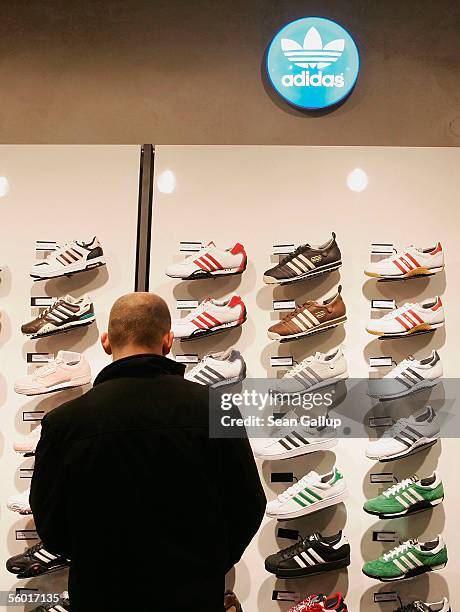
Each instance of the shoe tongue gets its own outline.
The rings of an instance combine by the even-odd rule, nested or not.
[[[77,361],[76,356],[77,354],[73,352],[60,350],[57,354],[55,360],[56,361],[66,362],[73,361]]]
[[[310,534],[307,539],[311,541],[311,540],[320,541],[322,540],[322,537],[320,533],[319,532],[315,532],[311,534]]]
[[[209,247],[210,246],[215,247],[215,243],[212,241],[211,241],[205,246]]]
[[[309,472],[304,478],[315,482],[320,482],[321,478],[321,477],[317,472],[313,471]]]

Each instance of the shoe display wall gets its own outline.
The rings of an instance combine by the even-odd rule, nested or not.
[[[189,373],[204,357],[233,349],[241,353],[247,366],[246,386],[253,380],[267,382],[270,390],[324,392],[329,370],[317,370],[307,359],[340,348],[345,359],[348,379],[339,379],[334,393],[363,425],[363,433],[338,431],[321,435],[307,427],[283,427],[251,440],[269,503],[274,501],[310,472],[329,475],[337,464],[346,482],[349,497],[329,508],[284,521],[268,516],[232,575],[231,585],[246,610],[282,612],[314,593],[342,593],[350,609],[370,612],[398,608],[397,593],[405,604],[411,601],[441,602],[444,596],[453,601],[458,590],[450,560],[444,570],[387,586],[361,573],[363,565],[411,539],[429,543],[440,533],[446,542],[451,560],[460,554],[460,543],[456,544],[455,507],[459,502],[455,480],[456,440],[443,438],[447,406],[451,415],[456,414],[455,393],[449,394],[444,383],[456,377],[457,348],[460,344],[460,315],[454,307],[460,295],[452,275],[456,268],[455,242],[458,225],[455,153],[421,149],[354,147],[251,147],[157,147],[155,174],[170,170],[177,178],[177,189],[169,194],[155,189],[150,290],[162,294],[175,314],[178,300],[201,304],[208,297],[220,301],[239,294],[247,309],[247,322],[224,333],[200,337],[196,342],[174,342],[174,356],[189,364]],[[341,532],[349,540],[351,564],[335,572],[288,580],[266,570],[266,557],[293,546],[313,532],[328,537]],[[176,279],[166,275],[165,270],[189,257],[194,262],[211,237],[219,250],[228,251],[237,243],[243,244],[248,257],[244,274],[204,277],[188,281],[179,269]],[[340,285],[346,320],[333,327],[317,327],[318,318]],[[426,412],[429,405],[439,419],[440,433],[418,430],[412,419]],[[383,433],[403,417],[418,433],[404,430],[403,442]],[[352,191],[347,176],[359,167],[369,178],[363,191]],[[375,503],[375,515],[364,510],[363,505],[382,496],[387,489],[412,477],[416,479]],[[386,449],[375,459],[366,458],[366,451],[381,438]],[[394,302],[392,310],[376,310],[370,322],[371,300]],[[438,504],[439,489],[430,480],[432,474],[441,475],[446,499]],[[379,593],[395,591],[394,600],[379,604]],[[392,313],[384,330],[377,327],[382,314]],[[362,403],[353,404],[353,388],[362,390]],[[330,412],[346,420],[349,414],[339,408]],[[397,315],[409,329],[395,319],[393,311],[408,305]],[[391,514],[408,511],[406,516],[390,518]],[[390,266],[373,266],[386,258]],[[433,216],[433,202],[438,202],[438,214]],[[367,325],[380,335],[368,333]],[[379,359],[387,365],[370,364]]]
[[[100,334],[106,329],[110,308],[117,297],[133,290],[136,263],[139,169],[139,147],[45,146],[4,147],[2,157],[11,187],[8,197],[2,200],[3,220],[2,248],[7,257],[0,273],[0,434],[2,490],[0,532],[0,554],[3,570],[0,574],[0,591],[64,594],[49,604],[30,603],[26,609],[69,611],[70,605],[67,597],[69,560],[56,551],[47,549],[39,540],[29,502],[29,492],[43,416],[89,389],[92,377],[110,361],[100,348]]]

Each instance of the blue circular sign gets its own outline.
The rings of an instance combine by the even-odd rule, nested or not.
[[[340,25],[328,19],[315,17],[300,19],[290,23],[281,29],[272,40],[267,55],[267,71],[271,82],[276,91],[292,105],[307,109],[321,109],[336,104],[348,96],[355,84],[359,73],[359,55],[357,47],[351,35]]]

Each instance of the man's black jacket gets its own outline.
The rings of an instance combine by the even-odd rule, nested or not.
[[[262,519],[266,501],[248,440],[213,440],[208,437],[208,389],[183,379],[184,367],[169,359],[153,355],[143,355],[117,360],[103,370],[88,393],[55,409],[44,418],[41,438],[37,448],[30,501],[38,533],[48,551],[65,554],[72,560],[69,584],[72,612],[123,610],[171,610],[222,611],[223,576],[238,560],[256,532]]]

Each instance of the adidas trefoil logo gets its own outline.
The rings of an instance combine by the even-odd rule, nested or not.
[[[323,42],[320,34],[315,27],[311,27],[308,31],[303,42],[303,46],[295,41],[287,38],[281,39],[281,47],[287,59],[297,66],[304,68],[316,68],[321,69],[329,66],[334,63],[342,56],[345,46],[345,39],[337,39],[330,42],[323,46]]]

